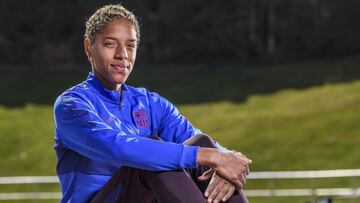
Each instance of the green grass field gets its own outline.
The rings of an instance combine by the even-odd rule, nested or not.
[[[138,86],[147,86],[150,90],[158,92],[177,104],[180,110],[196,126],[212,136],[226,147],[241,151],[253,160],[251,171],[304,170],[360,168],[360,125],[360,57],[344,59],[320,61],[272,66],[235,67],[231,66],[209,69],[204,66],[187,66],[180,70],[176,70],[163,66],[154,70],[142,67],[134,72],[129,83]],[[23,70],[17,71],[0,72],[0,153],[2,157],[0,164],[0,176],[51,175],[55,175],[56,156],[52,148],[53,142],[53,125],[52,104],[57,94],[74,84],[84,79],[87,71],[44,72]],[[360,187],[359,180],[338,179],[334,180],[303,181],[277,181],[270,183],[279,188],[310,188],[315,185],[322,187]],[[35,190],[42,191],[58,191],[59,187],[52,185],[0,186],[0,192],[29,191]],[[259,203],[268,202],[310,202],[311,196],[301,198],[279,198],[271,200],[267,198],[250,198],[251,202]],[[249,181],[247,189],[266,189],[269,183],[265,181]],[[334,202],[352,202],[345,199]]]

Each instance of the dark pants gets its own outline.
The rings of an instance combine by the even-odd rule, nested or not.
[[[122,167],[106,184],[95,196],[91,201],[91,203],[102,203],[106,202],[127,203],[205,203],[206,199],[203,195],[211,179],[204,181],[198,181],[197,177],[210,168],[203,166],[198,167],[200,168],[183,170],[167,171],[148,171],[140,169],[128,167]],[[216,148],[216,146],[211,138],[206,135],[200,134],[192,137],[184,142],[184,144],[211,148]],[[230,203],[246,203],[248,202],[242,190],[234,192],[233,196],[226,202]],[[109,195],[114,194],[121,184],[122,190],[120,196],[113,200],[108,199]]]

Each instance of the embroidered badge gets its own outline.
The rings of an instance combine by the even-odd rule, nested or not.
[[[149,122],[149,118],[148,118],[146,110],[142,109],[143,110],[137,110],[133,112],[134,119],[136,123],[136,125],[140,128],[146,128],[148,126]]]

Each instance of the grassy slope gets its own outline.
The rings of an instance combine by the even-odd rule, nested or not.
[[[352,168],[360,167],[360,148],[356,147],[360,142],[360,126],[358,122],[360,118],[360,81],[341,84],[332,84],[301,90],[285,90],[269,95],[255,95],[250,97],[243,103],[224,102],[196,105],[185,105],[180,108],[195,125],[207,132],[229,147],[242,151],[254,160],[253,169],[258,170],[300,170],[323,169]],[[290,165],[289,160],[292,160]]]
[[[327,85],[303,90],[285,90],[269,95],[256,95],[251,97],[244,103],[223,102],[194,105],[181,105],[180,109],[195,125],[212,135],[225,146],[242,151],[254,160],[252,169],[256,171],[265,170],[298,170],[356,168],[360,167],[360,150],[357,146],[360,142],[358,121],[360,117],[360,81],[348,83]],[[11,109],[0,108],[0,133],[0,154],[7,155],[2,158],[0,170],[1,176],[16,175],[54,175],[55,156],[51,148],[52,142],[53,127],[51,114],[52,110],[50,106],[28,105],[24,107]]]
[[[360,150],[357,146],[360,142],[360,126],[357,122],[360,118],[360,81],[352,80],[345,83],[340,76],[350,69],[341,69],[344,63],[348,64],[358,63],[351,61],[342,61],[332,68],[325,69],[315,77],[311,73],[310,79],[303,83],[299,83],[306,74],[301,77],[297,73],[295,79],[299,85],[292,85],[291,79],[284,85],[284,80],[277,82],[277,77],[288,78],[279,74],[288,72],[294,74],[299,65],[290,70],[284,66],[258,70],[244,69],[246,70],[211,71],[195,82],[194,90],[186,93],[199,104],[187,104],[184,92],[172,86],[164,86],[166,79],[161,80],[151,85],[153,89],[161,89],[160,93],[167,95],[175,95],[175,101],[186,101],[179,108],[194,124],[205,132],[210,134],[227,147],[240,150],[254,160],[252,171],[271,170],[303,170],[349,168],[360,168]],[[47,104],[27,104],[23,106],[12,107],[0,106],[0,153],[2,157],[0,164],[0,176],[21,175],[55,175],[54,169],[56,158],[52,149],[53,136],[52,106]],[[238,73],[247,74],[252,79],[264,79],[262,83],[250,86],[251,80],[241,82],[236,80]],[[2,186],[1,191],[30,191],[34,189],[29,186]],[[224,89],[213,83],[205,83],[203,79],[214,80],[225,77],[226,73],[229,77],[224,82]],[[153,78],[156,82],[157,74],[144,70],[145,76],[139,75],[139,78]],[[3,99],[9,103],[17,98],[15,94],[7,94]],[[264,183],[249,182],[248,188],[264,187]],[[51,75],[41,82],[48,84],[53,83]],[[45,86],[46,93],[60,87]],[[36,97],[29,100],[43,102],[47,98]],[[307,66],[318,66],[314,64],[304,64],[304,72],[310,71]],[[48,187],[40,189],[46,191],[57,190],[57,187]],[[277,87],[265,87],[261,90],[261,85],[268,85],[272,83]],[[253,202],[267,202],[267,200],[253,199]],[[317,77],[325,75],[322,80],[314,81]],[[21,76],[31,86],[29,78]],[[62,80],[58,78],[55,82],[61,84]],[[333,186],[345,181],[332,183]],[[283,187],[288,183],[278,183]],[[179,82],[181,78],[172,78]],[[217,100],[223,96],[226,100]],[[247,94],[240,93],[246,89]],[[38,83],[33,87],[41,87]],[[8,79],[7,84],[13,82]],[[36,92],[34,88],[29,92]],[[20,98],[26,96],[19,94]],[[210,95],[206,100],[205,95]],[[197,74],[198,70],[192,70]],[[355,71],[352,77],[356,77]]]

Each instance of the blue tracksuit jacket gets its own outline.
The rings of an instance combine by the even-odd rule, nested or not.
[[[171,103],[162,97],[143,88],[136,88],[123,84],[121,95],[116,91],[107,90],[95,76],[90,73],[87,80],[67,90],[57,98],[54,108],[55,126],[55,149],[58,157],[57,172],[60,181],[63,197],[61,202],[73,202],[80,203],[89,201],[94,195],[110,178],[121,166],[129,166],[149,170],[171,170],[183,168],[193,168],[197,166],[196,159],[198,147],[180,144],[198,132],[185,117],[181,115]],[[165,142],[161,142],[147,138],[151,135],[160,136]]]

